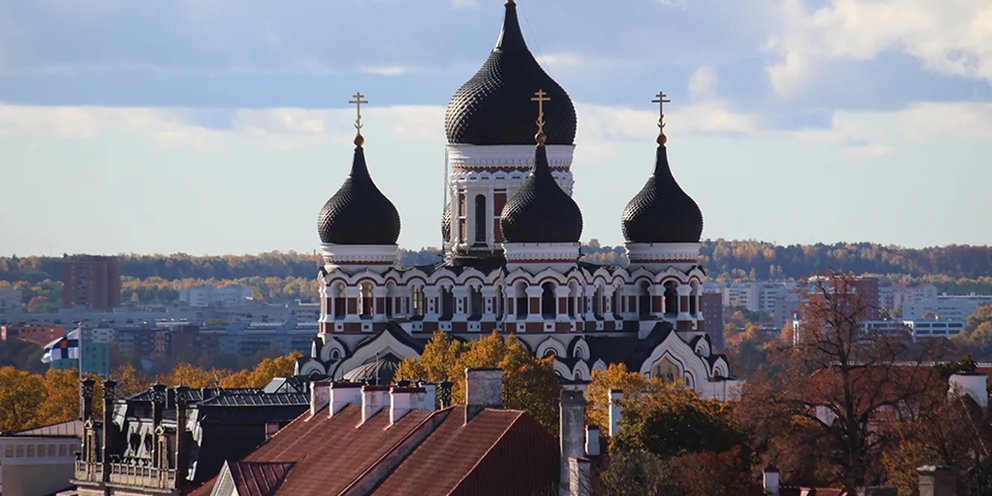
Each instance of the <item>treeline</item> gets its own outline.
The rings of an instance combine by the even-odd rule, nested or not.
[[[915,249],[869,243],[843,243],[782,246],[754,240],[735,241],[720,239],[706,241],[702,244],[700,261],[714,280],[761,280],[802,278],[828,269],[877,274],[900,281],[919,280],[930,282],[949,292],[981,291],[992,287],[992,247],[960,245]],[[169,255],[120,254],[123,274],[127,279],[165,281],[242,281],[252,278],[313,279],[320,265],[320,255],[291,252],[272,252],[250,255],[196,256],[181,253]],[[0,282],[19,283],[32,294],[23,301],[56,288],[44,288],[41,283],[61,281],[65,257],[17,257],[0,257]],[[594,239],[582,248],[584,261],[605,264],[626,264],[624,248],[604,246]],[[426,248],[419,250],[401,250],[400,262],[405,265],[433,264],[442,260],[438,248]],[[162,299],[173,296],[162,293]],[[147,300],[139,294],[138,301]]]

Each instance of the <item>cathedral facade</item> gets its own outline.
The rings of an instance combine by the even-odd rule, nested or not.
[[[516,336],[537,356],[555,356],[555,370],[564,382],[579,384],[589,381],[591,371],[619,362],[647,376],[684,381],[704,396],[724,398],[736,387],[725,356],[713,352],[700,302],[705,272],[697,262],[703,219],[697,204],[679,187],[669,167],[665,135],[660,133],[653,174],[623,212],[621,225],[629,262],[626,267],[597,265],[581,260],[582,211],[571,197],[576,112],[566,91],[543,71],[527,47],[518,24],[516,6],[510,0],[496,46],[480,70],[455,93],[446,112],[448,203],[442,214],[443,262],[422,266],[399,266],[397,261],[400,215],[384,193],[376,187],[365,159],[360,120],[361,94],[352,102],[359,106],[358,135],[350,175],[319,212],[318,228],[324,265],[318,275],[322,313],[310,356],[298,363],[298,373],[361,381],[387,380],[400,359],[418,355],[435,330],[468,340],[496,331]]]

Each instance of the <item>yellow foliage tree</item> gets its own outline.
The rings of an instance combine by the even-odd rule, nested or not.
[[[274,377],[286,377],[294,375],[296,361],[303,356],[300,352],[294,351],[287,355],[263,360],[252,370],[244,370],[227,376],[220,381],[221,386],[227,388],[261,388],[268,384]]]
[[[177,364],[170,373],[157,376],[156,381],[171,387],[179,385],[184,385],[193,388],[212,387],[220,385],[221,381],[233,372],[225,369],[218,369],[206,370],[195,367],[186,362]]]
[[[44,381],[41,376],[17,369],[11,366],[2,366],[0,370],[0,432],[9,432],[21,430],[37,426],[36,421],[36,414],[44,399]]]
[[[518,339],[512,336],[505,338],[494,331],[488,336],[465,343],[453,339],[444,332],[437,332],[427,344],[421,357],[416,359],[405,359],[399,366],[395,375],[398,380],[421,380],[433,382],[452,381],[452,402],[465,403],[465,368],[499,368],[504,372],[503,405],[508,408],[525,410],[552,432],[557,431],[559,384],[553,368],[553,357],[538,359],[531,354]]]
[[[587,416],[590,422],[605,430],[609,428],[608,407],[608,393],[613,390],[619,390],[623,392],[625,398],[636,398],[649,389],[649,382],[641,373],[628,371],[626,364],[612,364],[605,370],[594,369],[591,373],[590,383],[587,387],[585,395],[587,402]]]
[[[48,425],[75,419],[80,415],[80,386],[78,370],[72,369],[61,370],[51,369],[45,373],[43,382],[44,392],[44,399],[38,409],[35,425]]]

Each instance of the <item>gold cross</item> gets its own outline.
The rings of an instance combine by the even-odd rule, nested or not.
[[[538,117],[536,123],[538,127],[538,134],[543,133],[543,127],[545,123],[544,118],[543,107],[543,103],[551,100],[543,90],[544,89],[540,89],[534,93],[535,97],[530,99],[532,101],[538,102]]]
[[[656,100],[652,100],[652,103],[659,103],[659,116],[658,127],[663,129],[664,125],[663,121],[664,117],[663,107],[665,103],[671,103],[671,101],[665,93],[660,91],[656,96]]]
[[[356,109],[357,115],[355,123],[355,128],[360,132],[362,127],[361,120],[361,105],[369,103],[368,101],[362,99],[365,95],[361,94],[361,92],[357,92],[353,96],[354,100],[350,100],[349,103],[356,104]]]

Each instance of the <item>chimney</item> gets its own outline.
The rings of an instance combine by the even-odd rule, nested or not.
[[[949,384],[951,392],[960,395],[968,395],[976,402],[983,411],[988,410],[988,394],[987,377],[985,374],[973,373],[959,373],[950,375]]]
[[[582,391],[562,390],[560,397],[560,488],[564,489],[570,487],[570,459],[580,458],[584,457],[585,439],[584,425],[585,413],[585,401]]]
[[[393,386],[390,390],[390,403],[389,407],[390,425],[394,424],[410,411],[415,410],[434,410],[435,397],[434,385],[426,385],[429,387],[411,387]]]
[[[103,482],[109,481],[110,471],[110,447],[114,445],[113,407],[115,398],[116,388],[116,382],[111,380],[107,380],[103,382],[103,388],[102,395],[104,404],[102,430],[101,457],[101,461],[103,464]]]
[[[919,477],[919,496],[956,496],[956,475],[953,469],[948,466],[931,466],[922,466],[917,469]]]
[[[151,386],[152,406],[153,432],[157,432],[162,420],[163,415],[167,402],[167,396],[166,385],[157,383]],[[153,467],[158,468],[169,468],[167,467],[161,467],[162,455],[160,452],[160,443],[153,441],[152,458]]]
[[[329,416],[333,417],[337,413],[348,404],[361,404],[362,398],[362,393],[361,384],[349,382],[332,382],[329,386]]]
[[[88,378],[80,381],[80,417],[83,422],[85,422],[91,418],[93,411],[93,399],[95,380]]]
[[[780,492],[780,472],[775,466],[766,466],[763,471],[763,484],[764,494],[767,496],[779,496]]]
[[[452,389],[453,383],[449,381],[444,381],[439,384],[438,391],[438,400],[440,408],[442,409],[450,407],[452,402]]]
[[[503,375],[501,369],[493,368],[466,368],[466,396],[465,419],[466,424],[485,408],[502,408],[502,385]]]
[[[311,416],[315,415],[320,410],[329,405],[330,395],[330,391],[331,381],[313,381],[310,387],[310,412]]]
[[[568,469],[567,480],[567,493],[564,487],[562,491],[569,496],[589,496],[592,494],[591,487],[591,464],[589,459],[584,457],[570,457],[567,464]]]
[[[601,454],[600,435],[599,427],[588,425],[586,426],[585,441],[585,452],[587,456],[592,457],[598,456]]]
[[[389,406],[389,386],[374,386],[366,385],[361,387],[362,424],[381,410]]]
[[[176,484],[180,488],[186,483],[188,463],[186,453],[188,449],[185,438],[187,418],[187,408],[189,387],[181,385],[174,388],[174,392],[176,412],[175,453]]]
[[[620,390],[611,390],[609,393],[608,413],[609,417],[609,429],[608,433],[610,437],[616,436],[619,432],[619,424],[621,413],[621,403],[623,399],[623,392]]]

